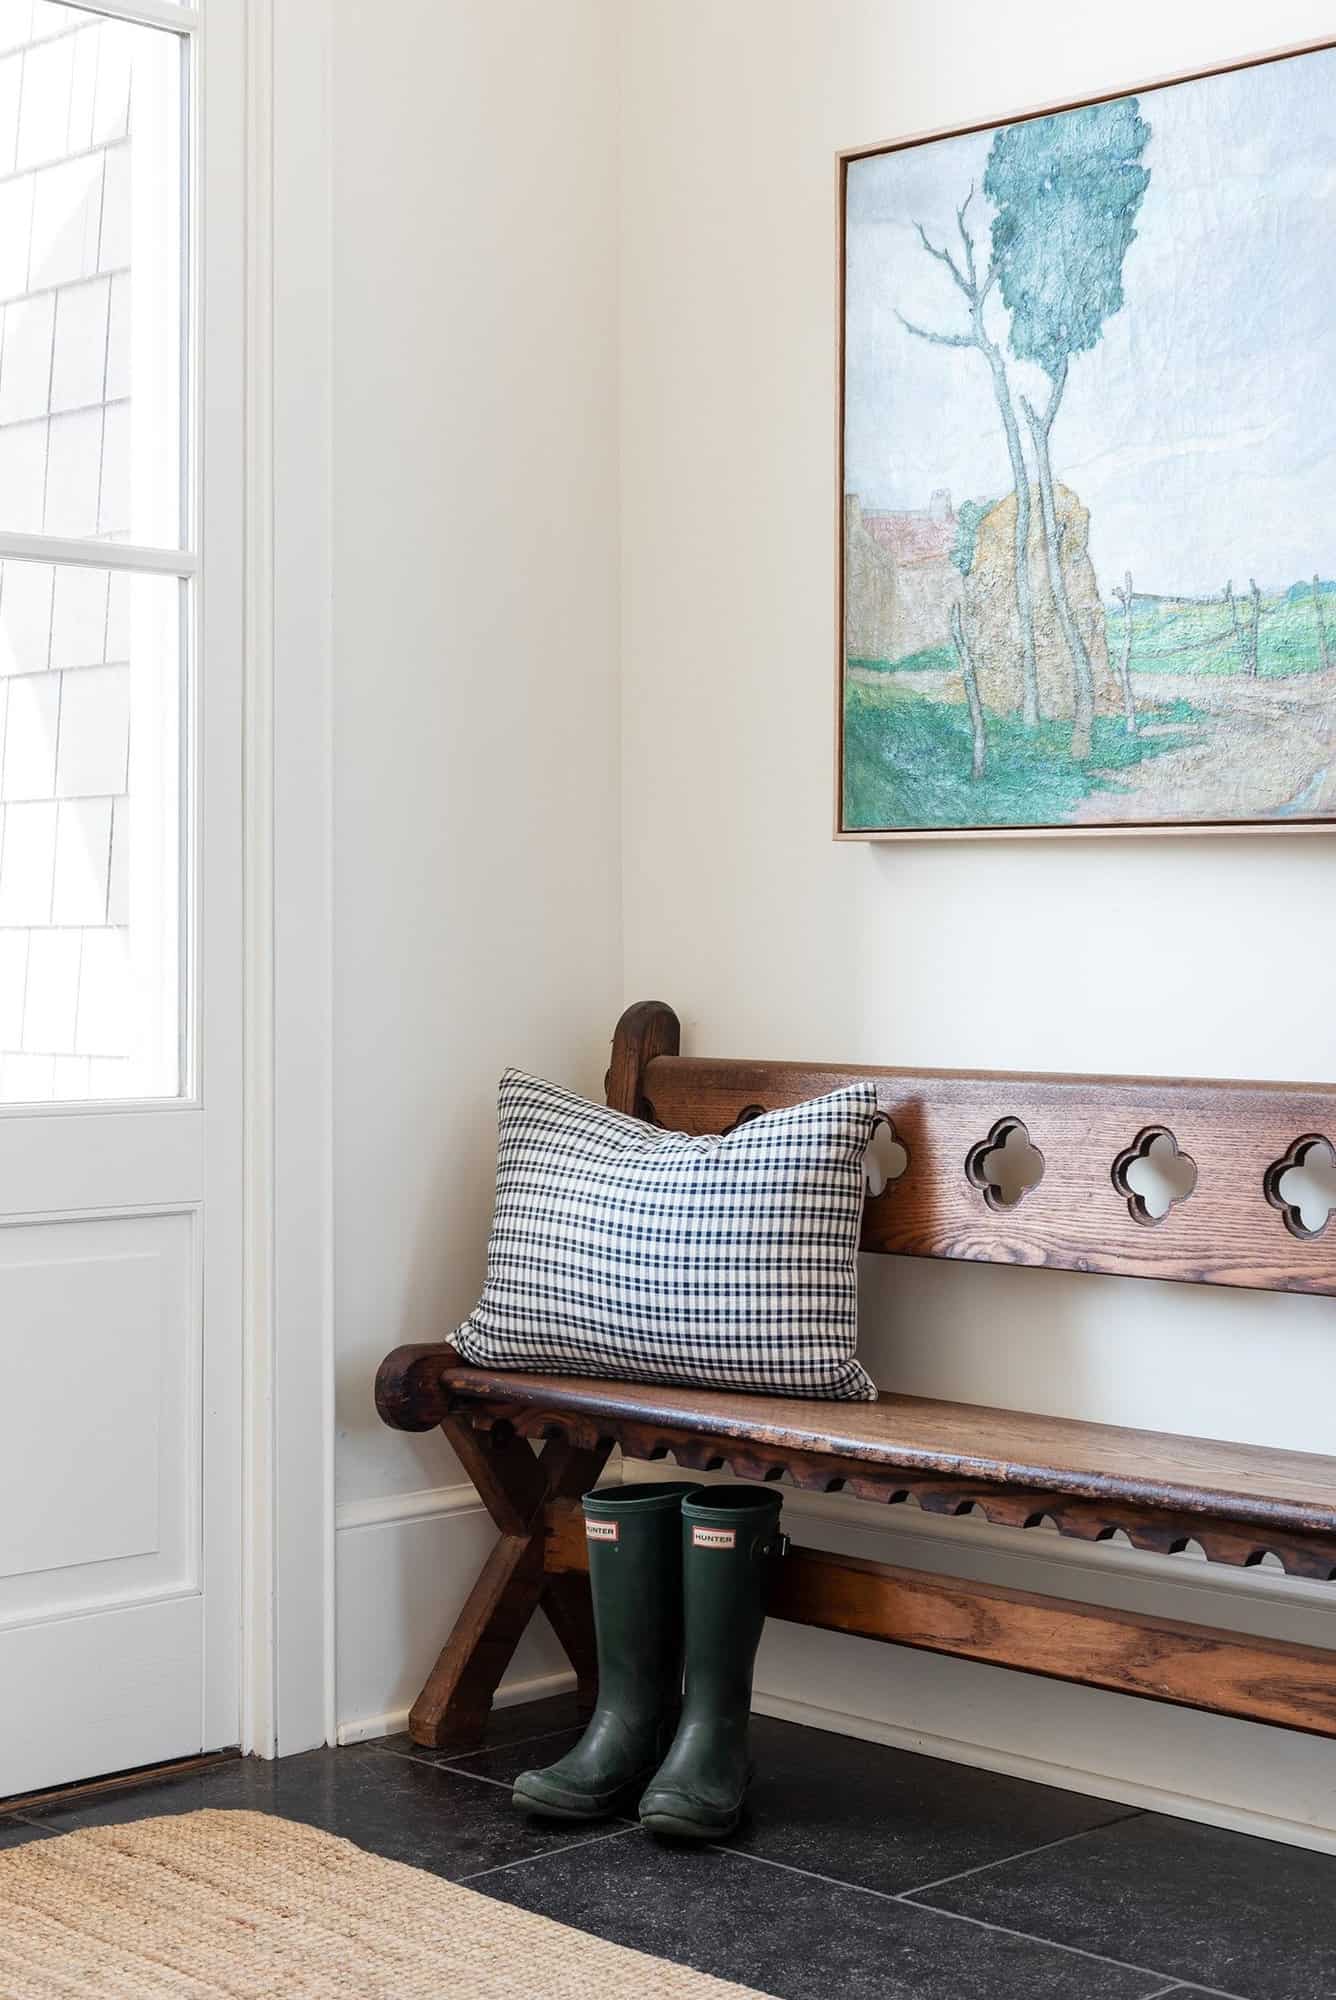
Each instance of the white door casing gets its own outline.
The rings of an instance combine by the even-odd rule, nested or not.
[[[331,509],[333,497],[330,278],[330,10],[325,0],[247,0],[247,498],[245,1032],[246,1302],[244,1661],[242,1743],[264,1755],[286,1754],[334,1740],[334,1407],[332,1113]]]

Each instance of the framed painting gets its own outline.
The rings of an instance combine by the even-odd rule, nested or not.
[[[840,272],[838,836],[856,838],[1336,828],[1336,155],[1336,45],[1307,49],[978,128],[847,153],[839,161]]]

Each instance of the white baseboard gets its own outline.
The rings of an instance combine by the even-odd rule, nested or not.
[[[336,1511],[337,1617],[337,1742],[351,1743],[400,1730],[495,1539],[495,1530],[471,1483],[459,1482],[442,1488],[343,1504]],[[541,1616],[521,1641],[497,1702],[518,1702],[558,1691],[571,1683],[568,1662]]]
[[[504,1681],[494,1698],[494,1708],[504,1708],[566,1692],[575,1686],[575,1674],[569,1670],[524,1679]],[[344,1746],[399,1733],[407,1728],[409,1709],[405,1707],[399,1710],[340,1725],[337,1734],[338,1745]]]
[[[753,1704],[755,1712],[798,1724],[1072,1791],[1326,1853],[1336,1853],[1336,1827],[1321,1827],[1163,1788],[1149,1782],[1119,1777],[1101,1769],[1083,1769],[1002,1748],[992,1743],[961,1740],[802,1700],[764,1693],[758,1689]]]
[[[1336,1743],[959,1660],[778,1624],[769,1627],[756,1674],[757,1711],[817,1727],[1324,1852],[1336,1852]],[[1068,1544],[1047,1530],[1011,1531],[974,1518],[947,1518],[784,1488],[785,1519],[797,1539],[891,1562],[1229,1629],[1333,1645],[1333,1587],[1294,1581],[1273,1570],[1233,1571],[1192,1558],[1146,1555],[1122,1544]],[[471,1485],[461,1484],[344,1505],[338,1510],[339,1626],[339,1743],[355,1743],[399,1729],[491,1544],[495,1532]],[[536,1699],[571,1686],[573,1677],[544,1620],[535,1622],[497,1696],[499,1705]],[[631,1480],[663,1476],[663,1467],[627,1464],[622,1475]],[[422,1578],[435,1578],[433,1602]]]

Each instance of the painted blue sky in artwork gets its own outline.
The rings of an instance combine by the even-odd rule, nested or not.
[[[1076,358],[1052,438],[1055,472],[1091,509],[1091,548],[1103,596],[1131,568],[1138,591],[1210,593],[1255,576],[1265,591],[1317,573],[1336,576],[1336,50],[1138,95],[1152,134],[1142,161],[1152,174],[1123,270],[1125,303],[1094,350]],[[941,486],[959,500],[996,498],[1011,488],[1006,451],[986,365],[978,352],[930,346],[906,333],[894,313],[943,330],[963,331],[966,309],[947,272],[924,253],[913,228],[920,220],[934,241],[956,244],[954,208],[975,185],[970,218],[985,261],[991,212],[981,191],[991,132],[851,163],[848,178],[846,488],[872,507],[919,508]],[[1039,401],[1044,379],[1007,353],[1015,386]],[[995,292],[988,305],[989,330],[1005,345],[1008,316]]]

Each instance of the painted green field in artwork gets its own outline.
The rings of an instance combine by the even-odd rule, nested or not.
[[[966,706],[920,695],[889,677],[882,685],[851,682],[846,689],[844,748],[846,825],[853,831],[900,824],[943,828],[963,824],[1001,826],[1071,820],[1074,809],[1097,794],[1120,791],[1119,778],[1147,760],[1201,740],[1195,711],[1185,702],[1157,704],[1151,718],[1159,733],[1129,737],[1120,723],[1105,717],[1096,718],[1090,758],[1078,763],[1065,754],[1071,726],[1054,722],[1029,732],[1014,718],[987,718],[988,760],[983,779],[971,780],[972,734]]]
[[[1251,674],[1248,606],[1245,600],[1236,622],[1224,596],[1210,599],[1134,598],[1130,665],[1135,673],[1166,673],[1218,676]],[[1295,585],[1286,591],[1259,596],[1257,675],[1264,679],[1326,671],[1323,642],[1336,658],[1336,584],[1325,582],[1319,587],[1325,627],[1319,632],[1314,594],[1309,584]],[[952,646],[944,644],[894,659],[850,657],[848,667],[875,673],[920,674],[951,671],[958,664]],[[1124,643],[1125,614],[1119,607],[1106,607],[1104,617],[1109,656],[1117,656]]]
[[[1135,672],[1168,672],[1218,676],[1251,672],[1249,607],[1246,602],[1239,610],[1237,629],[1227,601],[1219,600],[1133,599],[1132,660]],[[1257,674],[1262,678],[1317,673],[1325,668],[1312,588],[1305,583],[1282,593],[1260,596],[1257,638]],[[1329,583],[1322,585],[1320,598],[1332,648],[1336,651],[1336,598]],[[1112,610],[1106,614],[1107,641],[1111,653],[1122,644],[1123,613]]]
[[[850,657],[847,661],[848,667],[878,673],[948,672],[955,666],[955,657],[950,646],[937,646],[923,649],[913,654],[893,660],[881,658]]]
[[[844,811],[850,831],[903,825],[931,827],[1096,823],[1104,813],[1164,798],[1167,806],[1185,760],[1208,771],[1227,752],[1239,701],[1253,703],[1259,725],[1278,737],[1310,727],[1306,684],[1321,685],[1336,646],[1336,584],[1277,591],[1252,600],[1133,598],[1130,648],[1125,610],[1112,606],[1104,612],[1108,656],[1127,659],[1138,726],[1132,735],[1119,715],[1096,715],[1088,755],[1072,757],[1070,723],[1052,720],[1027,729],[1018,715],[985,715],[982,775],[973,777],[974,735],[952,647],[929,647],[896,659],[849,659],[845,693]],[[1310,802],[1302,787],[1295,789],[1295,812]]]

